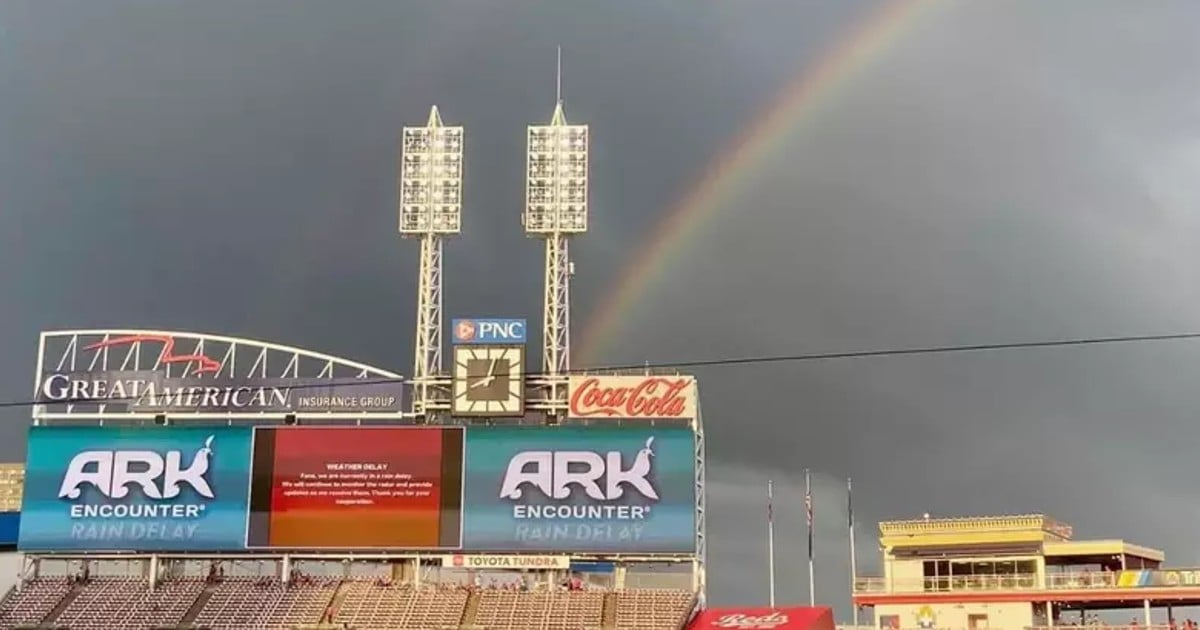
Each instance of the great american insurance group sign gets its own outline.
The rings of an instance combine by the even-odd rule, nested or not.
[[[402,377],[387,371],[318,353],[260,341],[193,333],[121,330],[43,332],[39,350],[35,416],[94,414],[99,415],[157,414],[188,415],[237,415],[321,413],[352,414],[400,414],[404,406]]]

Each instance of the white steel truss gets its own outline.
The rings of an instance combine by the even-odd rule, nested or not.
[[[568,237],[562,234],[555,234],[545,238],[544,298],[543,311],[543,363],[546,379],[548,401],[565,403],[567,399],[567,381],[570,369],[570,277],[569,242]]]
[[[426,234],[421,238],[418,295],[418,302],[412,394],[412,412],[423,417],[432,409],[427,406],[439,398],[435,381],[442,371],[442,333],[443,321],[442,298],[442,264],[443,242],[442,237],[432,234]]]
[[[532,381],[535,387],[532,408],[545,411],[549,420],[557,420],[565,414],[567,403],[567,381],[570,370],[570,280],[574,270],[569,254],[569,241],[572,235],[586,233],[588,218],[588,167],[589,133],[587,125],[568,125],[560,97],[549,124],[529,126],[527,136],[526,207],[521,219],[527,235],[545,240],[543,315],[543,374]]]
[[[322,353],[264,341],[194,332],[132,329],[84,329],[41,332],[34,389],[35,396],[46,372],[80,373],[118,371],[154,371],[165,377],[189,377],[199,379],[293,379],[341,381],[352,379],[375,381],[400,381],[404,378],[399,373]],[[120,410],[102,402],[75,402],[66,403],[41,403],[33,406],[32,416],[35,422],[53,419],[107,419],[154,418],[157,413]],[[399,419],[410,415],[389,411],[383,412],[356,411],[348,413],[320,412],[322,419],[355,418]],[[172,418],[223,419],[238,416],[237,412],[182,413],[171,412]],[[254,413],[252,417],[264,420],[282,418],[289,414],[282,413]]]
[[[418,237],[421,242],[413,374],[412,413],[429,421],[435,410],[444,406],[446,378],[442,371],[443,288],[443,238],[461,232],[463,127],[445,127],[435,104],[431,109],[426,125],[422,127],[405,127],[403,133],[400,181],[400,233],[406,237]]]

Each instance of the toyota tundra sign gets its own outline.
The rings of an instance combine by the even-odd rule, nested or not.
[[[696,417],[697,403],[697,390],[694,376],[676,375],[672,376],[628,375],[572,375],[569,381],[569,417],[581,419],[692,419]]]
[[[442,556],[441,563],[442,567],[469,569],[524,569],[547,570],[551,569],[564,570],[571,568],[570,556],[557,555],[553,556],[533,555],[472,555],[457,554]]]

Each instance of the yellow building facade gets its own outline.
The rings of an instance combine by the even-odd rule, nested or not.
[[[1200,605],[1200,569],[1163,569],[1163,552],[1119,540],[1072,540],[1073,527],[1040,514],[939,519],[931,518],[880,523],[883,575],[856,578],[854,589],[855,605],[874,609],[877,628],[971,630],[980,628],[1027,629],[1086,623],[1095,611],[1132,608],[1131,621],[1144,628],[1157,623],[1166,627],[1174,607]]]
[[[0,463],[0,512],[14,512],[20,510],[22,500],[25,471],[24,465],[19,463]]]

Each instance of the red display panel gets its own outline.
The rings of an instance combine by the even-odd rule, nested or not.
[[[461,492],[461,452],[461,431],[453,429],[404,427],[374,428],[357,427],[319,428],[300,427],[260,429],[255,434],[255,469],[251,495],[252,512],[248,544],[254,547],[321,548],[439,548],[458,545]]]

